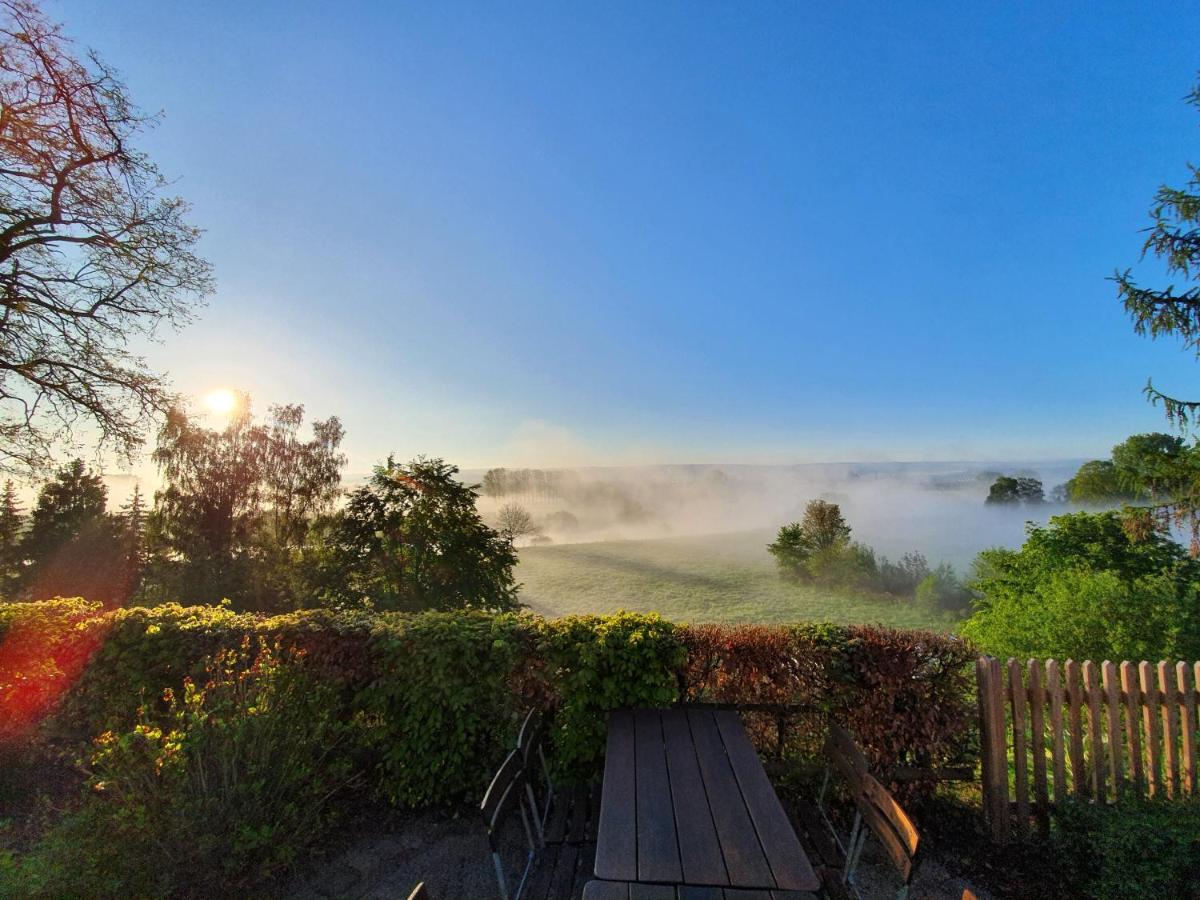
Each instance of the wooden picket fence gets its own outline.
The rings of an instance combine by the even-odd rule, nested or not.
[[[1182,797],[1200,792],[1197,768],[1200,663],[1079,661],[1001,660],[985,656],[977,661],[983,801],[994,839],[1003,841],[1034,826],[1045,833],[1053,807],[1071,796],[1115,804],[1135,796]]]

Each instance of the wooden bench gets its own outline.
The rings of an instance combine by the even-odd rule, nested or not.
[[[716,887],[680,886],[594,880],[587,883],[583,892],[583,900],[815,900],[815,894],[784,890],[748,890]]]

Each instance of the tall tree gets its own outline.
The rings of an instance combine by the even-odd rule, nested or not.
[[[28,529],[22,543],[22,551],[32,562],[35,570],[70,540],[80,534],[106,511],[107,489],[100,475],[88,469],[80,458],[57,470],[52,479],[43,485],[31,514]]]
[[[398,466],[391,457],[384,466],[377,467],[369,484],[351,493],[333,537],[334,545],[326,578],[327,601],[341,605],[369,604],[381,609],[445,609],[468,608],[515,609],[518,605],[512,570],[517,560],[510,542],[483,522],[476,508],[477,490],[455,478],[459,470],[440,459],[420,459]]]
[[[782,526],[774,543],[768,546],[769,552],[774,555],[782,573],[786,575],[800,576],[805,565],[813,555],[839,550],[849,545],[851,529],[842,515],[839,505],[818,499],[807,503],[802,521]]]
[[[181,327],[211,288],[210,266],[194,252],[200,232],[186,222],[187,204],[166,194],[166,182],[149,158],[135,148],[135,141],[155,120],[137,111],[120,80],[93,52],[82,56],[30,0],[0,1],[0,469],[28,471],[48,465],[57,447],[76,445],[84,436],[129,456],[140,444],[151,421],[168,406],[168,387],[127,345],[131,337],[153,336],[162,325]]]
[[[3,493],[0,497],[0,600],[7,600],[15,598],[21,579],[24,559],[21,550],[21,543],[25,516],[18,500],[13,482],[9,479],[5,484]]]
[[[1142,256],[1152,255],[1162,262],[1168,275],[1180,278],[1186,286],[1177,291],[1175,284],[1170,283],[1163,287],[1147,287],[1137,282],[1129,268],[1114,275],[1119,297],[1131,318],[1137,334],[1154,338],[1167,336],[1180,339],[1184,347],[1200,356],[1200,285],[1195,284],[1200,278],[1200,166],[1188,165],[1189,176],[1181,187],[1160,186],[1150,211],[1151,227],[1142,249]],[[1167,395],[1154,387],[1151,380],[1144,389],[1152,403],[1162,404],[1169,420],[1184,428],[1196,417],[1200,402]],[[1200,109],[1200,83],[1188,95],[1188,102]]]
[[[118,516],[124,541],[124,557],[128,594],[133,594],[138,588],[147,560],[145,542],[146,520],[147,511],[145,501],[140,489],[140,484],[135,483],[134,489],[127,502],[122,505]]]
[[[541,533],[541,528],[537,526],[531,514],[523,507],[517,504],[510,503],[505,505],[498,511],[496,522],[499,533],[514,545],[523,537],[532,537]]]
[[[245,395],[222,430],[204,427],[178,408],[169,411],[154,456],[164,483],[148,525],[148,541],[156,552],[147,577],[147,599],[185,599],[205,603],[227,598],[256,609],[290,608],[287,573],[267,571],[291,565],[290,553],[302,545],[313,517],[330,510],[339,492],[345,457],[338,452],[344,431],[336,417],[313,423],[313,439],[305,441],[297,437],[305,408],[297,405],[270,408],[265,424],[254,421],[249,398]]]
[[[120,530],[117,521],[106,513],[107,489],[100,475],[87,469],[82,461],[77,459],[58,471],[53,479],[42,487],[21,546],[21,554],[30,564],[23,572],[22,593],[32,599],[60,596],[79,596],[110,604],[125,602],[129,594]]]

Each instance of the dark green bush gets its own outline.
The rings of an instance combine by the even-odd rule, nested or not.
[[[1084,802],[1068,802],[1059,810],[1055,835],[1060,856],[1070,882],[1080,895],[1101,900],[1133,900],[1146,897],[1177,898],[1181,900],[1200,898],[1200,800],[1189,799],[1132,802],[1111,807],[1094,805]]]
[[[440,804],[481,793],[491,773],[490,768],[515,736],[520,700],[510,688],[528,622],[520,616],[467,611],[456,613],[425,613],[413,616],[390,614],[382,616],[369,641],[375,674],[358,694],[355,702],[367,720],[370,743],[378,758],[379,786],[389,800],[398,805],[414,807]]]
[[[142,896],[208,896],[249,888],[294,862],[298,853],[326,831],[337,810],[336,800],[355,780],[353,761],[354,728],[340,714],[332,689],[268,648],[256,649],[248,642],[241,649],[221,652],[209,663],[203,686],[186,679],[181,692],[167,691],[161,707],[144,707],[128,729],[104,732],[94,740],[89,762],[89,790],[81,808],[61,821],[27,857],[8,867],[8,886],[33,896],[84,896],[109,893]]]
[[[581,777],[597,774],[603,754],[607,711],[623,707],[661,707],[671,705],[679,697],[676,673],[686,660],[686,651],[675,633],[675,626],[655,615],[620,613],[612,616],[582,616],[551,620],[538,620],[539,636],[536,655],[545,665],[544,678],[557,703],[553,740],[558,761],[570,775]]]
[[[18,619],[36,622],[37,641],[24,641],[26,663],[43,648],[71,645],[69,672],[51,682],[65,698],[49,721],[51,733],[85,741],[103,730],[129,729],[139,707],[154,704],[164,689],[181,690],[185,679],[202,680],[207,659],[251,640],[263,640],[300,655],[301,665],[331,689],[327,699],[339,717],[355,716],[361,727],[362,748],[380,794],[399,806],[422,806],[474,798],[510,743],[520,711],[535,704],[552,713],[551,736],[559,764],[573,777],[596,775],[603,750],[606,712],[620,706],[664,706],[677,700],[681,685],[690,699],[801,704],[810,710],[804,729],[812,739],[795,750],[813,754],[831,716],[853,728],[879,765],[944,763],[962,754],[971,730],[970,646],[959,640],[934,633],[847,626],[675,626],[652,615],[623,614],[547,620],[528,615],[469,612],[389,613],[307,611],[269,618],[234,613],[225,608],[167,606],[104,611],[68,600],[54,604],[0,605],[0,628]]]

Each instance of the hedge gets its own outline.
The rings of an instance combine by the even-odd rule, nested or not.
[[[127,726],[142,705],[155,703],[164,690],[203,676],[206,661],[218,651],[261,640],[298,653],[303,663],[336,689],[341,716],[359,727],[362,757],[382,795],[398,806],[419,807],[474,798],[513,740],[522,710],[536,704],[549,712],[555,760],[565,778],[595,778],[602,761],[606,711],[623,706],[664,706],[679,701],[788,704],[801,708],[787,747],[777,747],[770,717],[747,716],[760,749],[811,759],[831,718],[850,726],[875,764],[935,766],[961,761],[972,745],[971,647],[941,634],[860,626],[678,626],[653,615],[584,616],[550,620],[523,613],[353,613],[315,610],[268,618],[215,607],[167,606],[105,610],[80,600],[60,600],[0,606],[0,722],[0,739],[10,743],[41,739],[86,741],[107,729]]]

